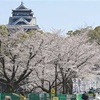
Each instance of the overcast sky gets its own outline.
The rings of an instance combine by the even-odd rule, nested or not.
[[[11,10],[16,8],[20,5],[21,1],[23,1],[25,6],[28,8],[32,9],[34,13],[34,15],[37,19],[37,23],[40,27],[42,29],[47,31],[51,31],[53,29],[61,29],[66,31],[67,32],[69,30],[73,30],[77,29],[81,27],[89,26],[93,26],[94,27],[100,25],[100,0],[0,0],[0,18],[1,16],[0,20],[0,24],[7,24],[8,22],[8,20],[11,15]]]

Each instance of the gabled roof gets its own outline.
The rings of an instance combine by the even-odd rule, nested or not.
[[[27,9],[27,10],[29,9],[25,7],[22,1],[20,6],[15,9],[18,10],[22,10]]]
[[[30,23],[23,18],[19,18],[18,20],[13,23],[15,25],[20,22],[23,22],[27,24],[25,25],[30,25]]]

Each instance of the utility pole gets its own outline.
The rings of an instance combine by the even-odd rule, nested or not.
[[[42,87],[44,88],[44,68],[43,66],[42,73],[42,81],[41,79],[42,83]]]
[[[55,66],[55,97],[57,94],[57,81],[58,75],[57,68],[59,64],[59,62],[61,59],[61,55],[59,53],[57,60],[56,58],[54,62]]]
[[[0,39],[0,63],[1,61],[1,64],[4,59],[2,55],[1,45],[2,41]],[[5,84],[1,83],[0,84],[0,88],[1,88],[0,92],[3,92],[3,89]]]
[[[60,70],[61,70],[62,79],[63,91],[63,95],[65,92],[65,81],[63,69],[61,66]]]
[[[57,63],[55,63],[55,96],[57,93]]]
[[[0,56],[1,54],[1,39],[0,41]]]
[[[0,41],[0,61],[2,61],[2,56],[3,58],[2,54],[1,47],[1,39]]]
[[[60,57],[61,55],[59,53],[58,58],[55,59],[49,62],[49,63],[53,63],[55,68],[55,83],[54,81],[55,85],[54,83],[55,87],[55,97],[57,94],[57,81],[58,75],[57,68],[59,64],[60,59],[61,61]]]

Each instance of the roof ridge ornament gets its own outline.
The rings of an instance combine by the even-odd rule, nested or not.
[[[22,0],[21,3],[22,6],[24,4]]]
[[[23,2],[22,0],[20,6],[16,8],[16,10],[27,9],[29,9],[25,7]]]

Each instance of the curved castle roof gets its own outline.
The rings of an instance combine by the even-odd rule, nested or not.
[[[18,7],[14,10],[12,10],[12,16],[10,17],[9,18],[8,28],[11,29],[13,29],[13,25],[14,27],[23,26],[23,28],[25,31],[30,30],[35,30],[39,29],[38,25],[36,23],[36,17],[33,16],[33,11],[32,10],[25,7],[23,3],[22,1],[19,7]]]
[[[25,7],[23,2],[22,1],[19,7],[18,7],[14,10],[12,11],[31,11],[31,9],[29,9],[26,7]]]

